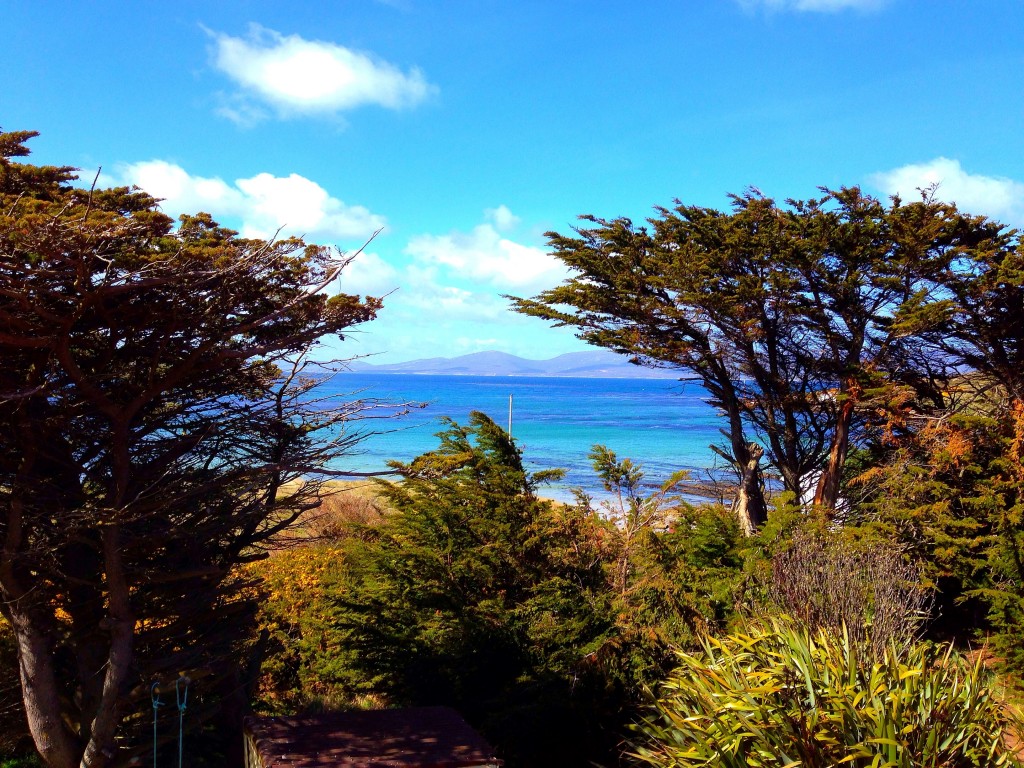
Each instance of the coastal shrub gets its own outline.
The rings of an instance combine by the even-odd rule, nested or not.
[[[864,498],[859,510],[869,526],[915,555],[924,567],[924,577],[937,586],[938,613],[933,632],[960,641],[975,637],[988,641],[1001,668],[1024,680],[1024,645],[1019,641],[1024,630],[1024,407],[995,396],[990,385],[983,395],[974,395],[948,418],[932,420],[900,442],[856,478],[856,486]]]
[[[466,427],[450,422],[437,449],[397,468],[405,478],[399,483],[338,487],[287,546],[246,567],[246,576],[259,578],[262,592],[259,622],[267,647],[255,707],[260,712],[279,714],[358,706],[447,704],[458,708],[498,746],[508,766],[573,765],[615,761],[622,732],[643,700],[643,689],[671,670],[674,646],[694,647],[701,633],[720,630],[732,616],[734,590],[743,570],[737,547],[742,538],[734,517],[722,507],[686,505],[672,493],[674,482],[648,496],[639,467],[605,450],[594,449],[615,490],[620,480],[633,485],[622,497],[630,506],[616,511],[580,498],[576,504],[553,503],[538,496],[538,484],[547,476],[526,473],[518,447],[487,417],[476,413]]]
[[[343,707],[350,703],[346,690],[336,682],[344,675],[346,656],[341,632],[334,625],[332,601],[343,592],[343,555],[340,545],[311,541],[272,553],[270,558],[246,566],[247,575],[260,581],[262,598],[257,616],[258,632],[263,635],[265,651],[253,705],[256,711],[267,714],[285,714]]]
[[[391,511],[378,526],[358,526],[344,541],[345,577],[337,596],[338,626],[344,634],[351,694],[375,694],[392,703],[452,705],[460,709],[494,742],[508,766],[572,766],[615,761],[622,732],[643,701],[643,687],[663,678],[671,667],[673,646],[694,647],[701,633],[720,630],[732,616],[733,593],[743,571],[737,545],[742,539],[735,517],[721,507],[688,505],[677,494],[679,476],[649,493],[639,466],[598,445],[590,456],[609,496],[597,504],[580,492],[576,504],[558,504],[538,497],[538,486],[548,475],[526,473],[519,448],[497,424],[476,412],[465,427],[450,421],[437,450],[395,467],[405,477],[401,483],[380,483],[380,493]]]
[[[589,456],[607,496],[598,502],[577,490],[577,506],[584,515],[604,522],[601,541],[609,591],[616,615],[616,637],[602,647],[597,657],[609,679],[622,688],[626,699],[639,703],[643,688],[662,678],[673,667],[673,647],[696,647],[700,636],[723,629],[734,616],[737,591],[743,578],[740,548],[743,538],[735,515],[720,504],[690,504],[683,495],[689,475],[685,471],[674,474],[653,490],[644,480],[643,467],[627,458],[620,459],[605,446],[595,445]]]
[[[473,413],[466,427],[448,421],[439,448],[406,464],[393,464],[404,476],[402,483],[381,483],[381,492],[392,511],[381,524],[346,539],[344,556],[348,577],[335,595],[338,629],[350,654],[346,675],[352,694],[376,694],[395,704],[455,706],[496,745],[511,765],[585,765],[596,749],[610,753],[618,735],[602,726],[600,680],[590,659],[616,631],[601,545],[602,521],[537,497],[537,485],[552,474],[525,472],[520,451],[504,431],[482,413]]]
[[[877,659],[849,638],[822,631],[814,633],[791,620],[779,618],[718,639],[706,638],[701,653],[678,653],[679,666],[661,686],[629,749],[635,763],[658,768],[700,766],[731,768],[797,766],[812,768],[841,765],[856,768],[943,766],[959,768],[1021,765],[1005,743],[1007,733],[1020,727],[1020,719],[993,693],[989,676],[978,661],[972,664],[949,647],[918,643],[902,650],[891,645]]]

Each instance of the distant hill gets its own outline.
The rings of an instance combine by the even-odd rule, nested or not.
[[[547,360],[532,360],[497,351],[484,351],[451,358],[431,358],[391,364],[373,364],[362,360],[352,361],[348,366],[354,372],[435,375],[518,376],[553,377],[608,378],[679,378],[679,372],[632,365],[625,357],[606,350],[595,350],[564,354]]]

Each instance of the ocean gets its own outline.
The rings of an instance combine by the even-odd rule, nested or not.
[[[712,467],[715,458],[708,446],[720,440],[721,421],[714,410],[702,401],[703,392],[696,384],[664,379],[626,379],[419,375],[345,372],[318,387],[318,396],[343,399],[374,398],[395,403],[411,402],[427,404],[399,418],[360,422],[355,427],[378,432],[363,440],[355,451],[341,459],[333,469],[360,472],[387,470],[387,460],[407,461],[439,445],[435,434],[444,427],[439,419],[446,416],[464,424],[472,410],[482,411],[503,427],[508,427],[509,396],[513,398],[512,433],[531,471],[555,468],[567,470],[564,480],[541,489],[542,495],[563,500],[572,499],[572,489],[578,486],[599,499],[604,493],[587,457],[594,444],[604,445],[621,457],[642,465],[647,485],[657,486],[679,469],[698,471]]]

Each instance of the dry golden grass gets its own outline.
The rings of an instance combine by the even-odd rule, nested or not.
[[[389,509],[386,502],[374,484],[363,482],[335,482],[330,484],[327,494],[323,498],[319,508],[310,514],[305,526],[313,537],[328,539],[343,538],[350,533],[350,526],[372,526],[380,523]]]
[[[363,481],[330,481],[323,486],[320,506],[309,511],[277,542],[276,550],[300,545],[338,541],[357,534],[360,527],[378,525],[390,509],[374,483]]]

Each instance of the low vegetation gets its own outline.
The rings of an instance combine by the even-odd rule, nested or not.
[[[646,689],[658,691],[657,702],[633,748],[637,760],[658,765],[833,765],[845,757],[852,765],[961,765],[1014,764],[1000,738],[1015,719],[990,671],[927,639],[933,592],[924,569],[901,542],[880,536],[875,524],[836,529],[799,515],[748,539],[725,508],[689,505],[678,493],[680,477],[651,492],[645,490],[641,468],[600,446],[591,455],[610,500],[596,506],[582,494],[575,505],[554,504],[538,497],[540,478],[524,472],[520,453],[499,427],[480,413],[467,425],[449,424],[438,449],[398,468],[405,480],[379,484],[380,517],[366,521],[358,497],[347,514],[335,512],[335,538],[288,550],[256,566],[272,591],[261,621],[277,642],[264,667],[261,702],[266,711],[371,705],[449,704],[465,712],[514,766],[575,765],[616,762],[623,733],[643,709]]]
[[[844,765],[854,768],[944,766],[960,768],[1021,765],[1007,743],[1005,734],[1021,725],[992,689],[992,675],[947,647],[929,644],[889,645],[879,653],[853,639],[850,634],[824,630],[812,632],[803,623],[777,617],[720,638],[707,637],[698,653],[678,653],[678,665],[662,685],[638,729],[630,752],[638,763],[656,768],[710,766],[718,768],[776,768],[784,766],[811,768]]]
[[[582,498],[578,505],[553,504],[538,495],[545,476],[526,473],[518,447],[484,414],[474,414],[470,425],[449,424],[438,449],[398,468],[403,481],[378,485],[387,510],[379,521],[341,520],[334,540],[283,551],[251,567],[271,590],[262,615],[263,626],[275,638],[260,688],[264,710],[364,704],[448,704],[462,710],[516,765],[563,765],[612,756],[645,684],[654,684],[672,665],[672,645],[693,645],[702,632],[723,626],[742,575],[735,520],[722,510],[678,504],[661,508],[669,487],[649,499],[638,497],[640,470],[602,450],[597,463],[610,484],[631,477],[622,499],[635,507],[628,532]]]

